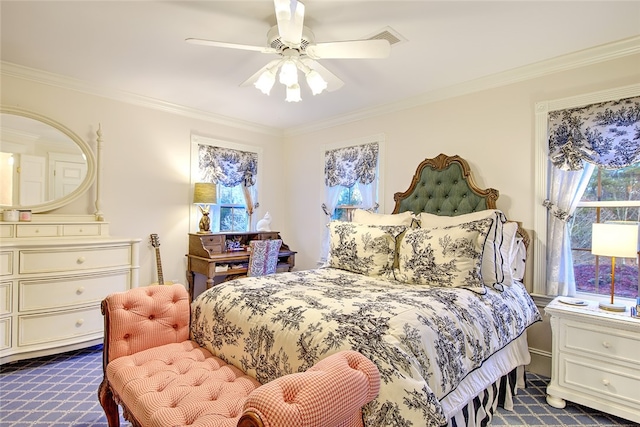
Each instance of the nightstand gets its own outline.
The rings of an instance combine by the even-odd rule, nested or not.
[[[566,304],[561,301],[576,301],[572,298],[557,297],[545,309],[545,313],[551,316],[550,320],[552,331],[552,377],[547,389],[547,403],[554,407],[563,408],[567,400],[617,416],[640,423],[640,319],[631,317],[628,310],[624,313],[616,313],[600,310],[596,301],[586,301],[588,305],[582,306]]]

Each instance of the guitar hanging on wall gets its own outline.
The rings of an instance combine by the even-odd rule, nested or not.
[[[151,234],[150,237],[151,244],[155,249],[156,258],[157,272],[158,280],[157,284],[162,285],[170,285],[174,283],[170,281],[165,282],[163,276],[161,260],[160,251],[160,243],[159,238],[157,234]]]

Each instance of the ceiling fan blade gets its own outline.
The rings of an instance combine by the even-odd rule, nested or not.
[[[296,0],[274,0],[278,30],[281,40],[286,44],[296,47],[300,45],[302,38],[304,23],[305,8],[304,4]]]
[[[266,65],[260,69],[250,77],[242,83],[241,82],[240,86],[243,87],[249,86],[255,83],[259,78],[262,73],[268,69],[275,66],[280,62],[281,62],[281,59],[277,59],[271,61]]]
[[[347,59],[351,58],[356,59],[383,58],[387,58],[390,53],[390,44],[387,40],[381,39],[365,40],[319,43],[311,45],[306,48],[307,55],[314,59]]]
[[[235,49],[255,51],[263,53],[276,53],[275,49],[270,47],[249,45],[232,43],[222,42],[209,40],[194,38],[188,38],[184,40],[188,43],[216,47],[228,48]]]
[[[305,65],[319,73],[327,83],[327,91],[331,92],[340,89],[344,84],[344,82],[332,72],[323,66],[318,62],[309,58],[300,59]]]

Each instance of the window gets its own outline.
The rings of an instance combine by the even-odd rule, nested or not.
[[[640,204],[638,192],[638,164],[640,160],[640,83],[629,86],[575,97],[536,103],[536,201],[534,214],[536,241],[533,247],[533,294],[555,296],[579,293],[604,294],[609,290],[610,259],[591,255],[591,224],[598,221],[637,221]],[[634,293],[638,293],[638,261],[624,259],[625,272],[629,266],[635,279]],[[619,280],[618,270],[621,259],[616,259],[616,285]]]
[[[600,167],[592,174],[585,191],[569,223],[575,280],[577,293],[589,293],[601,295],[610,295],[609,279],[611,272],[610,258],[597,257],[591,254],[591,224],[596,223],[625,221],[640,222],[640,162],[617,170],[608,170]],[[638,259],[623,258],[616,259],[615,286],[615,296],[634,298],[640,294],[640,285]]]
[[[339,194],[337,205],[331,218],[332,220],[351,221],[353,210],[361,207],[363,202],[362,195],[357,185],[352,185],[354,186],[342,188]]]
[[[378,209],[378,195],[381,190],[380,186],[384,145],[384,138],[382,134],[357,140],[335,144],[325,148],[323,155],[324,182],[325,198],[322,207],[327,217],[327,222],[334,220],[350,220],[353,212],[356,208],[369,209]],[[329,251],[329,239],[328,228],[325,227],[322,241],[321,262],[326,261]]]
[[[242,183],[233,187],[227,187],[223,185],[218,186],[218,204],[214,210],[214,217],[217,221],[216,231],[224,232],[231,231],[249,231],[249,219],[246,208],[246,202],[243,194]]]
[[[193,135],[192,140],[192,182],[211,182],[216,184],[217,196],[217,203],[210,206],[211,232],[228,232],[249,231],[252,226],[255,209],[259,206],[257,199],[257,187],[260,180],[260,171],[258,167],[262,154],[262,150],[258,148]],[[192,224],[199,222],[198,210],[192,208]],[[190,229],[198,229],[193,225]]]

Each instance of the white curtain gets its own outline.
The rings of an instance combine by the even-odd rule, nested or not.
[[[573,296],[576,290],[571,249],[571,239],[567,225],[583,195],[590,178],[596,167],[611,169],[624,168],[640,161],[640,96],[551,112],[549,116],[549,158],[552,164],[548,197],[543,203],[548,210],[547,255],[547,273],[546,294],[551,295]]]
[[[366,209],[372,208],[376,205],[377,183],[377,175],[379,144],[376,142],[325,151],[325,200],[322,207],[326,216],[326,225],[328,225],[335,210],[339,196],[342,190],[357,185],[363,200],[361,208]],[[326,262],[329,251],[329,228],[325,226],[323,234],[321,253],[321,261]]]

